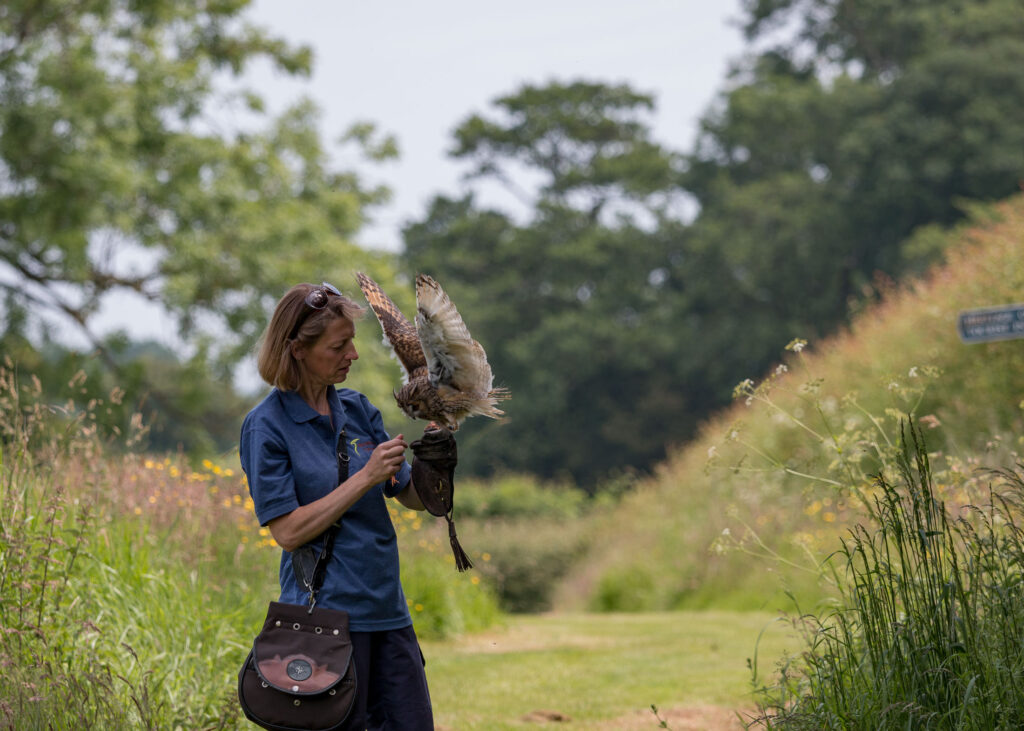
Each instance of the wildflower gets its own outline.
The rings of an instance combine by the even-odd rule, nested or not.
[[[788,367],[784,364],[779,364],[775,370],[775,375],[781,375],[788,372]]]
[[[899,388],[899,384],[897,382],[893,381],[888,384],[887,389],[891,391],[895,390]]]
[[[744,394],[748,395],[752,393],[754,389],[754,382],[749,378],[742,381],[734,387],[733,393],[733,397],[737,398]]]
[[[481,557],[484,562],[488,562],[491,560],[491,556],[489,553],[485,552],[481,555]]]
[[[836,519],[836,514],[830,511],[826,512],[822,515],[822,518],[825,522],[830,523],[834,522]]]
[[[799,353],[806,347],[807,341],[803,339],[797,338],[791,341],[785,346],[785,350],[791,351]]]
[[[730,528],[727,527],[722,530],[721,536],[730,536],[731,534]]]
[[[419,603],[415,604],[414,609],[417,612],[422,612],[424,609],[424,605],[423,605]]]
[[[912,378],[916,378],[918,375],[918,370],[917,366],[912,366],[908,372],[908,377]]]
[[[471,577],[471,583],[474,585],[478,585],[480,582],[480,577],[475,575]]]
[[[709,460],[714,458],[716,456],[717,448],[714,444],[708,448],[707,453],[707,457]]]

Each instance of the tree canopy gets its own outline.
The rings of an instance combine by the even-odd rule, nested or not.
[[[477,204],[475,196],[436,199],[423,219],[406,228],[406,268],[433,272],[465,302],[470,327],[489,350],[496,373],[513,392],[508,426],[472,444],[476,468],[515,468],[553,475],[565,471],[588,483],[618,469],[649,468],[670,444],[683,442],[712,410],[726,403],[736,382],[767,370],[790,338],[818,338],[840,327],[862,300],[876,296],[877,278],[894,279],[931,261],[920,230],[956,223],[975,202],[1003,198],[1019,188],[1024,157],[1024,7],[1012,0],[913,1],[749,0],[744,4],[746,32],[755,50],[739,60],[720,97],[708,108],[693,149],[682,155],[653,140],[648,122],[655,100],[628,87],[589,82],[530,84],[495,100],[493,116],[472,115],[455,129],[453,155],[467,161],[470,178],[488,178],[512,185],[539,179],[528,220]],[[672,203],[684,196],[696,202],[697,216],[685,221]]]
[[[0,278],[3,351],[58,381],[80,368],[131,390],[131,400],[156,406],[184,428],[168,427],[164,446],[226,443],[246,402],[225,388],[239,359],[250,353],[278,296],[295,281],[326,279],[351,292],[353,270],[368,269],[409,312],[412,293],[389,284],[422,270],[438,278],[488,352],[499,384],[512,389],[507,421],[500,427],[469,422],[460,436],[463,471],[517,470],[573,478],[588,487],[621,471],[649,469],[729,398],[736,381],[762,373],[789,339],[821,337],[846,323],[851,307],[875,295],[875,281],[915,271],[934,257],[929,230],[955,223],[979,202],[1005,197],[1019,188],[1024,164],[1024,6],[1013,0],[743,0],[743,25],[751,45],[704,116],[692,150],[670,150],[651,133],[656,99],[627,85],[584,80],[526,84],[496,99],[488,111],[470,114],[454,129],[452,154],[466,165],[469,193],[437,196],[404,231],[405,250],[396,262],[352,243],[370,208],[385,201],[387,192],[330,163],[315,104],[304,99],[276,115],[239,79],[256,58],[294,75],[308,73],[312,55],[245,23],[246,1],[11,0],[0,7]],[[112,303],[156,303],[174,321],[184,354],[97,331],[97,316]],[[397,370],[369,347],[352,382],[388,410]],[[374,160],[395,154],[394,141],[359,123],[346,138]],[[88,354],[62,353],[48,326],[69,323],[92,345]],[[480,203],[486,182],[507,186],[526,212]]]
[[[6,292],[8,336],[21,310],[20,334],[33,329],[32,319],[69,324],[88,341],[107,372],[130,378],[115,343],[96,330],[96,315],[105,304],[146,301],[158,305],[175,323],[196,371],[228,384],[232,367],[251,350],[277,297],[291,284],[318,276],[348,286],[352,271],[376,260],[350,240],[363,223],[366,207],[384,200],[384,190],[365,187],[353,173],[331,169],[319,131],[317,107],[303,99],[277,117],[267,113],[258,94],[233,81],[258,57],[289,74],[307,74],[312,60],[310,49],[291,46],[246,23],[242,14],[249,0],[154,1],[101,0],[13,0],[0,9],[0,288]],[[194,378],[165,378],[162,369],[148,368],[137,374],[148,399],[182,420],[201,420],[205,398],[186,392]],[[350,137],[369,154],[388,155],[394,151],[365,125],[353,128]]]

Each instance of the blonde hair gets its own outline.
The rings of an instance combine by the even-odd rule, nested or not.
[[[333,320],[342,317],[354,322],[365,314],[365,308],[345,296],[329,296],[325,308],[316,311],[304,302],[308,294],[319,287],[308,282],[293,286],[279,301],[269,323],[262,336],[257,357],[257,365],[260,376],[270,385],[285,391],[298,390],[304,378],[303,370],[292,354],[292,342],[310,345],[316,342]],[[298,332],[293,331],[301,323]]]

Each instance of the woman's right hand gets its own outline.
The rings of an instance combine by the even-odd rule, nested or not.
[[[368,480],[371,485],[388,480],[400,470],[405,461],[405,451],[408,447],[401,433],[395,438],[377,445],[361,471]]]

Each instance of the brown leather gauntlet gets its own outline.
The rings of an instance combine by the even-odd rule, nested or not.
[[[454,484],[454,471],[457,464],[457,445],[453,434],[447,428],[430,425],[425,429],[421,438],[410,444],[414,457],[411,467],[413,486],[427,511],[433,515],[446,518],[449,528],[449,537],[458,571],[464,571],[472,567],[471,561],[459,543],[452,517]]]

